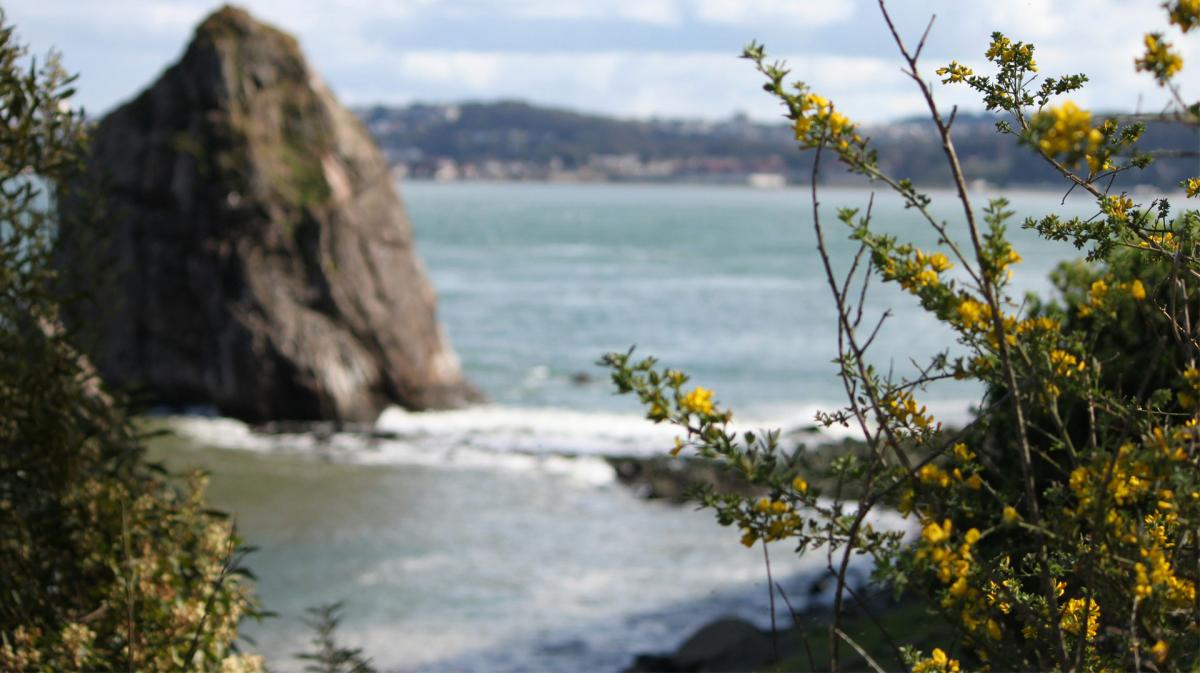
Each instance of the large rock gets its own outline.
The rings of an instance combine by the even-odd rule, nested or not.
[[[774,658],[774,648],[771,634],[764,632],[753,625],[741,619],[726,617],[707,624],[685,641],[673,655],[640,655],[625,673],[696,673],[701,672],[720,673],[763,670],[776,670],[776,666],[770,666]]]
[[[75,325],[100,328],[94,358],[109,382],[142,390],[155,402],[171,405],[214,405],[221,413],[253,421],[272,419],[370,421],[390,402],[413,410],[457,406],[477,398],[435,318],[436,298],[413,247],[410,226],[383,157],[356,118],[338,102],[305,61],[294,38],[231,6],[210,15],[197,29],[182,58],[145,91],[101,120],[96,130],[89,179],[104,178],[112,198],[110,240],[104,245],[115,262],[116,302],[72,315]],[[95,254],[63,226],[63,261],[71,265]]]

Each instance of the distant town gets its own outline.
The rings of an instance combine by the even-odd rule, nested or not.
[[[764,124],[740,115],[724,120],[626,120],[531,105],[523,102],[507,101],[491,103],[417,104],[401,107],[373,106],[356,110],[385,152],[397,178],[444,181],[472,180],[578,182],[683,182],[717,184],[742,184],[768,188],[808,182],[812,169],[812,153],[797,152],[786,124]],[[998,134],[993,115],[960,115],[954,124],[955,139],[967,177],[976,184],[1002,186],[1057,186],[1062,182],[1052,169],[1011,136]],[[864,128],[879,153],[881,166],[887,173],[927,186],[947,185],[950,179],[930,122],[918,118]],[[1200,169],[1200,139],[1196,129],[1154,120],[1148,122],[1142,149],[1193,147],[1197,152],[1162,157],[1144,171],[1133,171],[1118,177],[1118,186],[1125,189],[1146,185],[1168,190]],[[858,181],[830,162],[821,166],[821,181],[834,184]]]

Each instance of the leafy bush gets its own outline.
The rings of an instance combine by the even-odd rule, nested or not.
[[[894,652],[896,662],[919,673],[974,667],[983,670],[1196,670],[1200,659],[1200,373],[1199,212],[1174,209],[1165,197],[1144,201],[1109,191],[1113,175],[1147,166],[1154,158],[1137,150],[1142,124],[1100,119],[1061,97],[1084,86],[1085,76],[1040,77],[1033,46],[996,33],[984,54],[994,73],[981,75],[954,61],[936,71],[944,84],[971,87],[998,116],[997,130],[1029,148],[1072,186],[1095,197],[1098,212],[1090,219],[1031,218],[1024,226],[1088,249],[1089,262],[1064,265],[1055,273],[1056,297],[1018,303],[1007,289],[1011,267],[1022,260],[1004,235],[1012,214],[1003,198],[979,208],[968,191],[951,136],[954,114],[944,115],[918,65],[925,37],[914,47],[900,38],[882,1],[880,7],[910,76],[928,105],[962,207],[957,228],[930,214],[931,197],[881,170],[871,143],[833,103],[788,77],[784,64],[768,62],[763,47],[752,43],[744,53],[767,79],[764,88],[784,105],[801,149],[833,154],[845,168],[897,193],[938,234],[938,247],[927,251],[876,230],[871,210],[840,209],[837,217],[860,247],[852,260],[831,260],[813,173],[812,214],[817,245],[838,314],[839,369],[848,405],[817,415],[821,424],[853,427],[870,450],[831,462],[827,475],[788,470],[775,433],[731,433],[731,416],[705,388],[688,388],[686,375],[625,354],[606,355],[618,391],[637,394],[653,421],[675,423],[682,432],[672,453],[691,449],[770,489],[770,496],[755,500],[708,490],[699,495],[723,525],[737,525],[744,545],[787,540],[801,554],[822,546],[837,583],[829,649],[831,670],[838,669],[846,604],[858,597],[845,581],[851,556],[867,553],[876,561],[875,580],[930,603],[958,636],[927,654],[905,647]],[[873,367],[868,356],[880,325],[864,323],[861,303],[869,276],[899,285],[953,333],[963,355],[940,354],[913,378],[894,377]],[[959,431],[946,430],[917,398],[946,379],[976,379],[985,391],[975,419]],[[1200,104],[1186,105],[1174,78],[1184,65],[1163,34],[1153,33],[1135,64],[1170,92],[1175,103],[1164,118],[1200,127]],[[880,506],[892,506],[919,524],[920,536],[910,544],[900,532],[875,530],[866,517]],[[1166,4],[1170,21],[1184,33],[1200,25],[1200,3],[1178,0]],[[1188,197],[1200,196],[1199,176],[1181,184]],[[816,479],[836,486],[821,493]]]
[[[240,577],[238,538],[225,515],[205,509],[202,474],[182,481],[145,462],[138,430],[121,403],[106,392],[87,360],[76,351],[58,317],[63,302],[80,300],[63,294],[53,262],[57,195],[83,157],[87,132],[80,113],[70,108],[71,82],[54,54],[39,62],[32,59],[0,16],[0,124],[5,130],[0,145],[0,597],[0,669],[7,671],[69,671],[220,670],[226,673],[259,670],[261,659],[234,651],[239,620],[259,612]],[[98,202],[86,222],[73,223],[72,231],[81,236],[103,221]]]

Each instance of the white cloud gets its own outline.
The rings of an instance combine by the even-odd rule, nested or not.
[[[772,33],[771,45],[791,54],[794,75],[833,99],[851,116],[865,121],[916,113],[922,109],[911,83],[905,79],[871,0],[240,0],[256,15],[298,35],[312,63],[343,98],[354,102],[517,98],[626,116],[723,117],[741,109],[759,118],[776,118],[778,111],[747,62],[732,57],[747,37]],[[1162,105],[1164,93],[1131,67],[1144,31],[1165,29],[1164,18],[1156,0],[1022,0],[983,4],[949,0],[889,0],[904,35],[915,39],[932,13],[938,14],[924,67],[926,75],[950,57],[976,66],[988,36],[994,28],[1036,44],[1042,73],[1086,72],[1094,79],[1076,100],[1096,108],[1153,110]],[[216,0],[5,0],[5,10],[37,52],[53,44],[63,50],[67,67],[81,72],[80,99],[91,110],[102,110],[143,88],[180,53],[195,24],[211,11]],[[487,48],[470,46],[470,34],[454,48],[436,46],[443,26],[488,26],[490,37],[518,34],[522,38],[491,40]],[[537,53],[532,45],[555,22],[570,22],[571,35],[587,36],[587,46],[560,45],[557,51]],[[1200,82],[1200,41],[1169,32],[1187,63],[1182,82]],[[939,102],[978,110],[978,98],[961,87],[938,87]],[[677,52],[658,46],[640,52],[627,34],[658,38]],[[428,31],[420,45],[411,44],[412,30]],[[1200,87],[1192,86],[1189,95],[1200,96]],[[820,38],[836,33],[838,42]]]
[[[488,8],[492,14],[511,14],[518,17],[581,20],[613,20],[662,25],[676,25],[681,19],[679,3],[674,0],[509,0],[490,4]]]
[[[386,74],[381,73],[381,90],[403,92],[424,90],[457,91],[459,98],[521,97],[587,111],[594,110],[625,116],[725,117],[740,109],[764,119],[778,118],[778,105],[761,90],[761,78],[749,63],[725,53],[616,51],[582,53],[570,52],[508,52],[418,51],[397,55]],[[872,58],[811,55],[793,62],[793,78],[806,80],[814,88],[835,99],[848,114],[864,120],[876,120],[909,112],[918,99],[910,93],[911,87],[890,61]],[[344,92],[349,99],[361,103],[374,101],[370,94]],[[399,100],[411,100],[413,96],[401,94]]]
[[[742,25],[780,21],[794,24],[797,30],[809,29],[849,19],[854,15],[855,4],[853,0],[694,0],[693,7],[696,18],[709,23],[726,23]]]

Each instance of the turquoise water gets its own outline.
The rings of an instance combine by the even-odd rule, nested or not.
[[[838,404],[832,307],[814,249],[807,192],[676,186],[409,184],[404,187],[419,249],[441,298],[440,313],[468,376],[486,391],[492,404],[467,410],[418,414],[389,409],[378,423],[396,435],[374,441],[348,435],[260,435],[232,420],[193,417],[170,420],[180,435],[154,448],[172,467],[204,466],[213,473],[212,500],[234,513],[247,540],[261,548],[250,560],[267,606],[281,615],[249,630],[276,671],[300,670],[292,655],[307,639],[299,620],[308,605],[346,600],[345,639],[366,649],[384,671],[616,671],[628,665],[635,653],[670,650],[698,626],[724,613],[769,622],[761,549],[745,550],[706,513],[642,500],[614,482],[612,469],[594,454],[663,452],[673,433],[646,423],[631,400],[615,396],[594,361],[604,352],[636,346],[715,390],[743,424],[791,428],[809,424],[816,407]],[[904,371],[909,358],[952,346],[948,334],[893,288],[877,287],[868,313],[893,308],[875,354],[875,364]],[[1055,262],[1075,252],[1013,230],[1025,260],[1013,280],[1016,291],[1047,289],[1046,274]],[[781,547],[773,559],[798,608],[810,600],[807,588],[825,557],[794,558]],[[891,230],[929,244],[932,239],[911,212],[887,198],[876,198],[875,217]],[[960,385],[926,391],[921,399],[949,420],[964,419],[977,391]],[[1031,213],[1058,209],[1059,194],[1015,194],[1018,209]],[[865,191],[827,190],[826,204],[866,206]],[[833,221],[828,241],[842,264],[853,251]],[[939,194],[938,212],[956,216],[955,204]],[[1065,210],[1086,213],[1088,202],[1071,202]]]
[[[570,375],[582,372],[605,378],[592,364],[599,354],[633,346],[693,375],[698,383],[714,388],[722,401],[751,417],[783,420],[841,400],[841,387],[830,361],[835,356],[834,309],[815,247],[808,191],[797,189],[766,191],[737,187],[417,183],[404,186],[420,249],[441,297],[441,315],[470,376],[500,405],[628,411],[626,401],[612,398],[607,384],[573,386]],[[875,363],[907,370],[908,357],[932,354],[949,343],[949,334],[921,311],[914,299],[882,285],[870,295],[875,313],[890,305],[894,313],[875,348]],[[1076,254],[1072,246],[1046,242],[1019,227],[1022,215],[1058,211],[1086,214],[1093,204],[1078,199],[1060,207],[1061,194],[1019,193],[1011,196],[1019,212],[1010,231],[1026,261],[1015,270],[1014,296],[1030,289],[1045,291],[1047,273],[1057,261]],[[848,261],[855,248],[833,216],[837,206],[866,208],[870,194],[863,190],[829,189],[822,193],[830,251],[835,260]],[[935,238],[914,212],[881,193],[874,203],[875,220],[883,229],[931,246]],[[929,398],[961,413],[975,391],[960,388],[930,391]],[[961,220],[959,206],[948,193],[935,193],[935,213]]]

